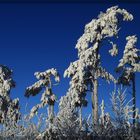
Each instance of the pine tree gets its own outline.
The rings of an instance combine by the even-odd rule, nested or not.
[[[41,103],[34,106],[31,110],[29,118],[31,118],[36,114],[37,114],[38,109],[46,106],[47,104],[48,106],[48,116],[49,124],[49,128],[51,128],[51,126],[54,116],[54,105],[56,100],[56,96],[52,91],[52,89],[55,84],[52,83],[52,76],[54,76],[55,80],[56,83],[60,82],[60,78],[59,74],[56,69],[52,68],[52,69],[47,70],[44,72],[35,72],[35,74],[34,74],[39,81],[38,81],[31,86],[27,87],[26,89],[25,96],[28,97],[32,95],[33,96],[34,96],[39,93],[43,90],[44,90],[44,91],[41,98]]]
[[[3,65],[0,65],[0,123],[5,125],[6,127],[6,129],[10,129],[10,127],[12,127],[16,126],[18,121],[20,118],[20,113],[19,100],[18,98],[14,99],[11,99],[10,95],[11,89],[15,87],[15,83],[13,79],[12,78],[12,70],[10,70],[7,66]]]
[[[75,102],[77,101],[72,99],[74,99],[73,96],[69,90],[65,96],[61,97],[59,105],[59,112],[58,112],[56,117],[55,118],[54,124],[55,128],[54,131],[56,131],[57,135],[58,138],[61,139],[69,139],[67,140],[75,139],[79,137],[79,133],[81,128],[79,121],[78,112],[75,107]]]
[[[119,76],[118,83],[121,84],[126,85],[130,85],[131,82],[132,84],[132,89],[133,105],[133,115],[134,121],[133,119],[133,124],[135,124],[135,117],[136,111],[135,113],[136,107],[136,89],[135,85],[136,87],[135,74],[136,72],[140,72],[140,53],[139,55],[140,50],[136,48],[137,38],[134,34],[133,36],[130,36],[126,37],[127,42],[125,48],[122,59],[121,59],[119,64],[117,68],[117,71],[121,73],[120,78]]]
[[[64,77],[69,76],[67,77],[71,77],[70,86],[69,90],[68,91],[68,95],[71,94],[71,99],[69,99],[73,102],[71,103],[76,107],[74,108],[79,108],[79,115],[80,125],[82,129],[82,108],[87,106],[87,102],[88,103],[85,97],[86,97],[86,90],[87,88],[85,84],[83,79],[80,78],[84,78],[78,74],[80,73],[78,72],[81,72],[81,68],[82,68],[79,62],[80,61],[75,61],[75,62],[70,64],[69,68],[65,71],[64,76]]]
[[[78,60],[70,64],[69,68],[65,71],[65,76],[71,77],[72,75],[72,79],[74,79],[72,83],[77,83],[78,88],[82,91],[87,91],[90,84],[90,89],[92,89],[92,107],[93,121],[93,125],[96,125],[98,122],[98,80],[99,78],[103,78],[107,80],[108,82],[112,81],[116,82],[113,76],[103,68],[101,64],[100,49],[103,45],[103,41],[107,41],[111,44],[113,48],[108,52],[113,56],[117,55],[118,50],[117,49],[117,45],[112,42],[113,41],[108,41],[108,37],[109,38],[117,37],[118,36],[120,19],[122,19],[118,17],[122,17],[124,22],[125,21],[131,21],[134,17],[124,9],[121,9],[117,7],[119,6],[115,6],[110,8],[104,13],[101,13],[98,17],[97,19],[94,19],[89,23],[85,26],[85,29],[83,34],[79,39],[76,45],[76,49],[78,49]]]

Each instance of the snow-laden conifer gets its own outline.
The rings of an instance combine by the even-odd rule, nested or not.
[[[130,85],[132,82],[132,88],[133,104],[133,118],[135,118],[135,117],[136,111],[135,113],[136,107],[136,95],[135,74],[136,72],[140,72],[140,50],[136,48],[137,38],[135,35],[131,36],[126,37],[127,42],[125,47],[125,51],[124,49],[122,60],[121,58],[117,68],[117,72],[118,70],[121,74],[118,80],[118,83],[121,84],[126,85]],[[134,125],[135,123],[135,119],[133,121]]]
[[[15,83],[13,79],[12,78],[12,70],[10,70],[7,66],[3,65],[0,65],[0,123],[3,124],[5,130],[7,131],[8,135],[12,135],[14,133],[13,128],[14,130],[16,126],[17,128],[17,123],[20,118],[19,104],[19,100],[18,98],[14,99],[11,99],[10,94],[11,89],[15,87]]]
[[[100,14],[97,19],[93,19],[92,21],[85,25],[84,33],[83,34],[78,40],[76,45],[76,49],[78,49],[78,55],[79,59],[75,62],[71,63],[67,70],[65,71],[64,76],[72,77],[71,84],[72,87],[75,87],[76,82],[76,86],[81,93],[83,93],[88,90],[89,86],[91,90],[92,88],[92,104],[93,120],[93,124],[97,124],[98,122],[98,80],[99,78],[103,78],[107,80],[108,82],[112,81],[115,82],[115,80],[113,76],[102,67],[101,62],[100,49],[103,45],[103,41],[108,41],[109,45],[111,42],[112,48],[109,52],[112,56],[116,56],[118,52],[117,45],[113,42],[107,39],[109,39],[114,37],[118,38],[118,33],[120,29],[119,24],[121,20],[125,21],[129,21],[133,20],[133,16],[128,12],[124,9],[121,9],[117,7],[119,6],[115,6],[110,8],[104,13],[100,13]]]
[[[38,80],[37,82],[36,82],[32,85],[26,88],[25,96],[27,97],[32,96],[36,96],[34,95],[41,93],[39,92],[43,91],[42,96],[40,100],[41,102],[33,107],[31,110],[29,118],[31,118],[36,114],[38,113],[38,109],[46,106],[47,104],[48,106],[48,113],[49,127],[50,129],[54,116],[54,105],[56,100],[56,96],[52,91],[53,86],[57,83],[60,82],[60,78],[59,74],[56,69],[52,68],[52,69],[47,70],[44,72],[35,72],[35,74],[34,74]],[[52,76],[53,76],[56,83],[53,83],[53,81]]]

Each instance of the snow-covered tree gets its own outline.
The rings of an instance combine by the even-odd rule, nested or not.
[[[79,113],[80,125],[82,129],[82,108],[87,106],[87,102],[88,103],[85,97],[86,97],[86,93],[87,87],[85,83],[84,84],[84,80],[83,77],[79,75],[79,72],[83,72],[81,70],[82,67],[80,61],[75,61],[75,62],[70,64],[69,68],[64,72],[64,77],[69,76],[67,77],[71,77],[70,86],[69,90],[68,88],[68,93],[66,94],[70,95],[68,97],[70,98],[71,96],[72,105],[76,106],[75,107],[75,108],[79,108]]]
[[[82,121],[83,123],[82,116],[82,108],[86,106],[87,106],[87,100],[85,98],[86,94],[83,93],[82,95],[79,91],[79,94],[78,91],[74,88],[70,87],[68,90],[67,94],[65,95],[67,96],[63,96],[60,100],[59,107],[61,111],[65,106],[65,103],[66,105],[68,101],[69,102],[69,106],[72,108],[73,108],[79,112],[79,125],[81,129],[82,127]]]
[[[117,49],[117,45],[111,41],[107,39],[115,37],[117,38],[119,30],[121,29],[119,27],[121,19],[122,16],[123,21],[129,21],[133,20],[133,16],[124,9],[121,9],[117,7],[119,6],[115,6],[110,8],[104,13],[101,13],[98,17],[97,19],[94,19],[89,23],[85,26],[85,29],[83,34],[79,39],[76,45],[76,49],[78,49],[78,55],[79,59],[71,64],[65,72],[64,76],[67,76],[72,78],[71,83],[70,83],[72,87],[76,87],[80,93],[85,93],[88,89],[89,86],[92,91],[92,107],[93,119],[93,123],[95,126],[98,122],[98,80],[99,78],[103,78],[107,80],[108,82],[111,81],[115,81],[114,77],[108,72],[103,68],[101,64],[100,49],[103,45],[103,41],[108,41],[110,45],[111,44],[113,48],[108,52],[113,56],[117,55],[118,51]]]
[[[54,116],[54,105],[56,100],[56,96],[52,91],[53,86],[57,83],[60,82],[60,78],[59,74],[56,69],[52,68],[52,69],[47,70],[44,72],[35,72],[35,74],[34,74],[38,80],[38,81],[33,84],[33,85],[26,88],[25,96],[27,97],[31,96],[35,96],[35,95],[40,93],[43,89],[43,93],[40,101],[42,102],[34,106],[31,110],[30,115],[29,117],[31,118],[36,114],[37,114],[39,108],[46,107],[44,106],[48,105],[48,113],[49,127],[50,129]],[[53,76],[56,83],[54,83],[53,82],[52,76]]]
[[[100,124],[105,127],[106,127],[106,123],[105,120],[106,122],[105,118],[105,114],[106,116],[105,111],[105,104],[103,99],[100,106],[101,113],[100,118]]]
[[[55,119],[55,124],[54,124],[56,129],[57,135],[60,140],[60,138],[63,139],[72,139],[77,137],[78,139],[80,129],[78,113],[75,109],[74,103],[73,105],[71,98],[72,100],[71,94],[68,93],[68,94],[62,97],[61,97],[59,105],[59,111]]]
[[[86,102],[85,104],[87,104],[86,100],[84,99],[82,100],[79,96],[78,98],[78,93],[73,91],[74,90],[70,88],[66,94],[65,96],[61,97],[59,104],[59,111],[56,116],[54,120],[54,125],[53,130],[55,133],[57,137],[55,138],[60,139],[69,139],[67,140],[76,139],[83,139],[87,136],[88,124],[88,118],[87,120],[85,119],[83,120],[81,115],[82,115],[81,111],[79,115],[79,113],[77,107],[84,105],[83,101],[84,102]]]
[[[126,85],[130,85],[131,82],[132,84],[132,88],[133,104],[133,117],[134,119],[136,114],[135,109],[136,111],[136,93],[135,74],[136,72],[140,72],[140,50],[136,48],[137,38],[134,34],[133,36],[130,36],[126,37],[127,42],[125,48],[122,59],[121,59],[119,64],[117,68],[117,72],[118,70],[121,74],[118,80],[118,83],[121,84]],[[135,124],[135,119],[133,120],[133,124]]]
[[[15,126],[16,126],[17,122],[20,118],[19,105],[19,100],[18,98],[13,100],[11,99],[10,94],[11,89],[15,87],[15,83],[12,78],[12,70],[10,70],[7,66],[3,65],[0,65],[0,123],[4,124],[6,127],[6,129],[10,129],[10,127]]]
[[[74,138],[74,139],[79,137],[79,131],[81,130],[79,120],[78,112],[76,108],[75,109],[75,104],[76,100],[72,100],[76,98],[72,97],[76,95],[71,94],[70,90],[69,90],[66,95],[62,96],[59,103],[59,110],[57,114],[54,118],[52,126],[50,130],[46,129],[44,132],[39,135],[39,138],[52,139],[66,139],[70,140]]]
[[[112,92],[111,97],[112,110],[114,115],[114,127],[116,128],[120,128],[124,127],[124,129],[127,129],[127,127],[130,127],[131,121],[133,118],[133,105],[131,105],[131,103],[133,100],[132,98],[128,103],[126,100],[126,90],[124,90],[121,88],[119,88],[116,92],[116,89]]]
[[[133,98],[128,101],[127,100],[127,96],[126,89],[124,90],[121,88],[123,87],[117,89],[119,90],[117,90],[115,89],[112,93],[111,95],[111,99],[113,115],[112,118],[113,116],[112,122],[114,129],[115,136],[118,136],[116,135],[123,137],[127,137],[125,138],[129,139],[131,138],[136,139],[136,135],[139,133],[134,130],[138,128],[135,128],[133,127],[132,122],[134,118],[133,117],[133,108],[132,101],[133,103]],[[136,120],[139,121],[139,117],[138,119],[139,114],[137,111],[137,116]]]

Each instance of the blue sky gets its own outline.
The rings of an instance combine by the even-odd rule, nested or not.
[[[131,12],[134,16],[134,21],[122,23],[119,40],[117,40],[119,48],[120,55],[114,58],[113,58],[108,55],[108,51],[109,47],[103,46],[100,51],[103,65],[106,69],[112,73],[114,73],[114,69],[117,65],[118,61],[121,57],[126,42],[124,36],[136,34],[140,39],[140,22],[139,18],[140,8],[140,3],[73,3],[33,3],[35,4],[27,3],[29,4],[24,3],[20,4],[16,3],[0,3],[0,63],[6,65],[13,70],[13,77],[17,84],[15,89],[12,90],[11,94],[12,98],[20,97],[21,111],[24,112],[25,106],[28,101],[28,110],[34,105],[39,102],[40,94],[36,97],[32,97],[28,99],[24,97],[25,88],[35,82],[34,72],[39,71],[43,71],[52,67],[56,68],[60,72],[61,78],[61,82],[58,86],[54,88],[54,92],[57,94],[58,98],[65,94],[69,86],[69,79],[63,78],[63,74],[64,70],[68,67],[70,62],[77,60],[77,51],[75,48],[76,43],[78,39],[82,34],[84,29],[84,26],[94,18],[96,18],[100,11],[105,11],[109,7],[116,5],[120,5],[120,8],[124,8]],[[104,98],[108,109],[110,105],[109,100],[109,94],[113,89],[113,84],[108,85],[105,81],[101,80],[99,88],[99,101]],[[140,74],[136,74],[137,106],[140,107],[140,103],[137,102],[140,98]],[[89,107],[83,110],[90,114],[90,93],[87,97],[89,101]],[[138,38],[137,48],[140,48],[140,43]],[[128,93],[132,90],[128,89]]]

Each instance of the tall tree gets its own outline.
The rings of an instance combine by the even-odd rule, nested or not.
[[[73,106],[75,106],[75,108],[79,108],[79,114],[80,126],[82,129],[82,108],[87,106],[87,102],[88,103],[85,97],[86,97],[86,91],[87,87],[85,83],[84,84],[84,80],[83,77],[79,75],[79,72],[81,72],[81,68],[82,68],[79,62],[81,61],[75,61],[75,62],[70,64],[69,68],[64,72],[64,77],[69,76],[67,77],[71,77],[70,86],[69,91],[68,89],[68,94],[67,94],[71,101]]]
[[[13,79],[12,78],[12,70],[10,70],[7,66],[3,65],[0,65],[0,123],[4,124],[7,128],[8,124],[11,128],[11,126],[15,126],[17,123],[17,122],[20,118],[19,103],[19,99],[17,98],[15,99],[11,99],[10,94],[11,89],[15,87],[15,83]]]
[[[125,48],[122,59],[121,59],[119,64],[117,68],[117,71],[121,73],[120,78],[119,76],[118,83],[121,84],[126,85],[130,85],[130,83],[132,84],[132,88],[133,104],[133,124],[135,124],[136,107],[136,87],[135,74],[136,72],[140,72],[140,50],[136,48],[137,38],[134,34],[133,36],[130,36],[126,37],[127,42]]]
[[[51,128],[51,124],[53,120],[54,116],[54,105],[56,100],[56,96],[55,95],[52,91],[52,89],[55,84],[53,83],[52,82],[52,76],[54,76],[55,80],[56,83],[60,82],[60,78],[59,74],[56,69],[52,68],[52,69],[47,70],[44,72],[35,72],[35,74],[34,74],[39,81],[38,81],[31,86],[27,87],[26,89],[25,96],[28,97],[32,95],[33,96],[34,96],[39,93],[43,90],[44,90],[44,91],[41,98],[41,103],[34,106],[31,110],[30,114],[30,118],[31,118],[37,113],[38,109],[46,106],[47,104],[48,106],[48,116],[49,124],[49,128]]]
[[[74,81],[79,83],[76,84],[79,85],[81,89],[87,90],[89,86],[87,85],[90,85],[92,89],[92,105],[93,123],[95,126],[98,122],[98,80],[100,77],[105,79],[108,81],[115,81],[114,77],[104,69],[101,65],[100,49],[103,45],[103,41],[107,41],[114,47],[108,52],[112,55],[112,56],[117,55],[118,50],[117,49],[117,45],[112,42],[113,41],[108,41],[108,40],[109,38],[118,37],[119,27],[121,19],[123,19],[123,21],[131,21],[134,17],[124,9],[121,9],[117,7],[119,6],[115,6],[110,8],[104,13],[101,13],[98,17],[97,19],[94,19],[89,23],[85,26],[85,29],[83,34],[79,39],[76,45],[76,49],[78,49],[78,60],[72,63],[71,64],[70,66],[66,71],[66,76],[70,76],[73,75],[73,77],[80,77]],[[78,63],[79,65],[77,70],[73,69]],[[71,66],[72,64],[73,66],[72,68]]]

